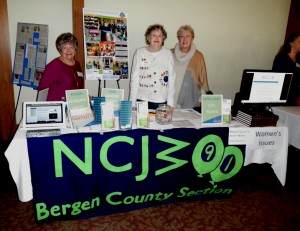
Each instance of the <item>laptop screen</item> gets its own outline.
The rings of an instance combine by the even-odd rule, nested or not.
[[[56,101],[58,102],[55,101],[51,102],[24,102],[23,107],[23,128],[26,129],[37,128],[35,129],[48,128],[61,128],[65,127],[65,104],[64,102]]]

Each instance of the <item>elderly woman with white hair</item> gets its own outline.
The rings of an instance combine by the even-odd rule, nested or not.
[[[175,89],[176,89],[174,98],[176,106],[176,108],[195,108],[200,107],[201,103],[201,94],[213,94],[209,89],[205,62],[203,54],[199,51],[193,43],[194,37],[195,36],[194,31],[192,27],[188,25],[183,25],[178,29],[177,34],[178,42],[172,50],[173,55],[174,59],[174,64],[176,76]]]

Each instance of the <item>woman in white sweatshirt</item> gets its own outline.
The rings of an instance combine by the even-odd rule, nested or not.
[[[174,62],[172,54],[170,50],[163,47],[165,39],[167,38],[167,34],[163,26],[159,24],[155,24],[148,27],[145,33],[146,47],[138,48],[135,53],[133,58],[131,74],[130,93],[130,99],[135,107],[136,101],[147,101],[149,109],[156,109],[161,104],[167,104],[172,107],[174,107],[174,95],[175,89],[174,87],[175,81]]]

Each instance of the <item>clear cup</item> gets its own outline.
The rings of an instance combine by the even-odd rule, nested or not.
[[[161,104],[156,110],[155,121],[159,124],[164,125],[172,123],[172,115],[173,111],[171,107],[165,104]]]

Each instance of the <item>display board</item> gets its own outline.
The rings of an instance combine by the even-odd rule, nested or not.
[[[12,83],[17,85],[30,87],[36,89],[38,88],[39,82],[45,69],[47,56],[48,44],[48,25],[25,23],[18,23],[17,28],[17,33],[15,55],[13,71],[12,76]]]
[[[89,9],[83,9],[83,17],[85,64],[85,75],[87,80],[109,80],[128,79],[128,50],[127,27],[127,18],[125,12],[117,13],[97,10]]]

